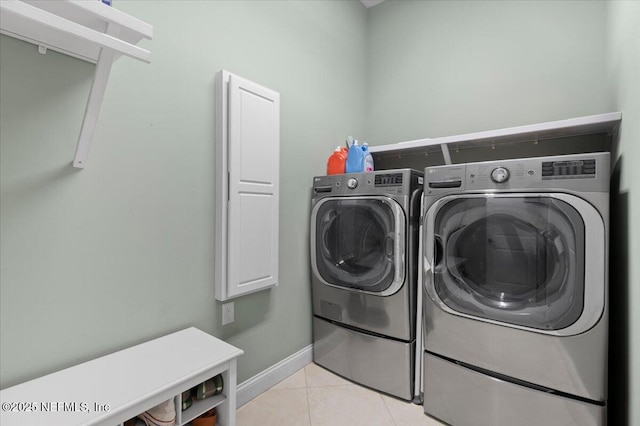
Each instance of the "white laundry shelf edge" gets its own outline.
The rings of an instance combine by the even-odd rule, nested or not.
[[[515,127],[450,136],[423,139],[369,147],[370,152],[374,154],[399,154],[415,152],[431,147],[441,146],[445,159],[449,158],[449,145],[456,144],[456,148],[464,148],[466,144],[470,147],[483,143],[488,145],[504,141],[517,142],[574,136],[597,133],[615,134],[618,130],[623,115],[619,112],[608,113]]]

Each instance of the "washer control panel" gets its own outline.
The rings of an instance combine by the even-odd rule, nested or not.
[[[379,173],[375,175],[374,186],[378,187],[393,186],[401,186],[403,182],[403,173]]]
[[[373,172],[369,172],[342,174],[338,174],[314,177],[313,184],[313,197],[338,196],[377,195],[397,196],[411,195],[413,188],[423,188],[423,173],[407,168],[405,169],[392,169]]]

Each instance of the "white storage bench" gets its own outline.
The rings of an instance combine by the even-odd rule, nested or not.
[[[214,407],[218,410],[218,425],[235,426],[237,364],[237,358],[243,351],[195,328],[190,328],[51,374],[0,391],[2,410],[0,414],[0,425],[5,426],[102,425],[117,426],[167,400],[173,400],[176,407],[176,425],[183,425]],[[225,384],[222,394],[196,401],[185,411],[181,411],[181,393],[221,373]]]

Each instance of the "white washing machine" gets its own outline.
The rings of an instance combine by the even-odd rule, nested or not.
[[[431,167],[425,169],[424,220],[424,409],[427,414],[455,426],[604,425],[606,421],[608,306],[607,302],[609,193],[610,160],[608,152],[511,160]]]

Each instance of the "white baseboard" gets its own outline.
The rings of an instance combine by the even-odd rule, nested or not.
[[[236,403],[239,408],[259,395],[280,382],[307,365],[313,361],[313,345],[309,345],[301,350],[238,385]]]

